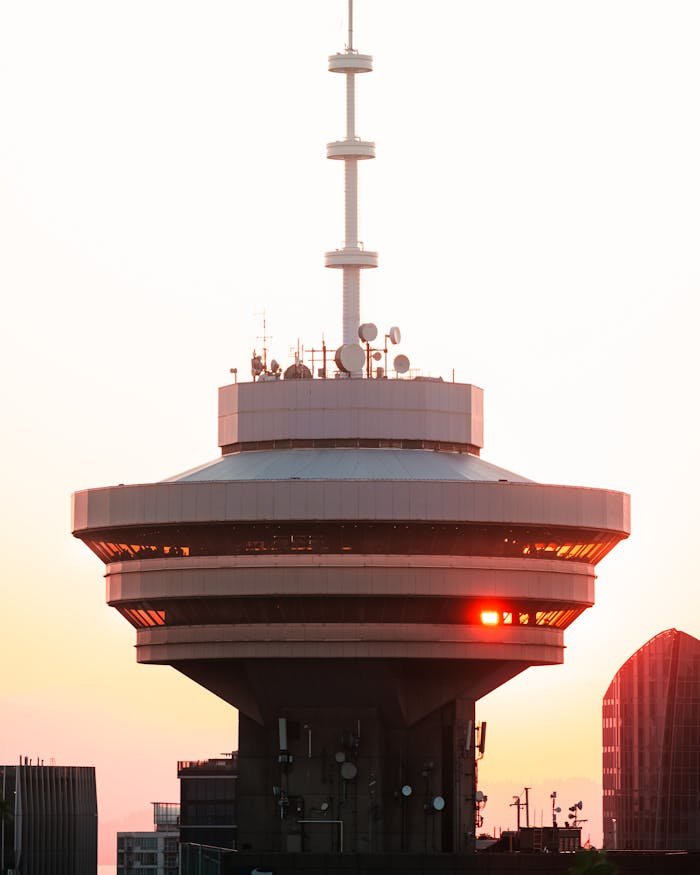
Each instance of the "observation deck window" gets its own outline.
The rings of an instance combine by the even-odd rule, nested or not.
[[[372,624],[392,623],[409,624],[512,626],[528,625],[564,629],[585,610],[585,606],[532,600],[507,601],[496,607],[481,598],[429,596],[302,596],[289,594],[272,598],[251,596],[184,599],[162,599],[122,604],[118,609],[135,628],[187,625],[303,623],[328,624],[339,623]]]
[[[243,523],[132,528],[92,533],[84,538],[89,547],[105,562],[226,555],[253,555],[336,554],[482,556],[543,559],[597,563],[622,537],[621,533],[580,529],[483,525],[467,523],[341,522],[302,521],[293,523]]]

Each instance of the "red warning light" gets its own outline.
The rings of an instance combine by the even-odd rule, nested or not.
[[[485,610],[481,612],[481,620],[482,624],[487,625],[498,625],[499,621],[499,612],[492,610]]]

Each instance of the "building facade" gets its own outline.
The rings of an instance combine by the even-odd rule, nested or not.
[[[0,874],[7,875],[22,873],[29,875],[95,875],[97,863],[97,827],[98,819],[95,774],[95,768],[32,764],[26,758],[22,764],[0,766],[0,798],[3,802],[0,818]]]
[[[630,657],[614,677],[603,699],[603,823],[605,847],[616,849],[700,850],[700,640],[671,628],[655,636]]]
[[[178,777],[180,781],[180,839],[183,844],[197,844],[229,849],[236,849],[236,799],[237,777],[237,752],[230,756],[197,761],[178,761]]]
[[[158,803],[153,803],[154,831],[134,831],[117,833],[117,875],[178,875],[180,805],[176,803]]]

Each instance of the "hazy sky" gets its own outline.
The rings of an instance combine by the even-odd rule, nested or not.
[[[60,3],[0,0],[0,289],[2,293],[2,580],[0,584],[0,760],[14,763],[20,754],[98,767],[100,814],[112,848],[114,821],[148,824],[150,801],[177,799],[176,759],[213,756],[234,746],[235,712],[170,669],[135,665],[133,628],[104,604],[103,567],[69,532],[69,494],[84,487],[159,480],[216,456],[216,392],[234,365],[244,374],[266,310],[273,355],[287,362],[291,347],[339,341],[341,276],[323,268],[322,252],[342,243],[342,167],[325,159],[325,143],[343,135],[343,80],[326,72],[326,56],[344,46],[345,0],[197,0],[64,0]],[[486,459],[537,480],[621,489],[633,495],[633,536],[599,565],[597,604],[567,632],[566,666],[531,670],[479,703],[477,716],[490,722],[480,787],[491,796],[484,828],[514,825],[515,813],[505,805],[524,785],[533,786],[533,809],[547,811],[550,791],[582,794],[595,841],[600,822],[600,700],[616,669],[646,639],[669,626],[700,635],[697,571],[698,321],[700,202],[700,5],[694,0],[486,1],[356,0],[356,46],[375,55],[375,72],[358,83],[358,134],[377,141],[377,160],[361,165],[361,239],[380,252],[381,268],[363,279],[363,319],[403,328],[402,350],[422,372],[479,384],[486,390]]]

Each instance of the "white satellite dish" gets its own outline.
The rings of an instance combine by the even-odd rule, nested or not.
[[[371,342],[376,339],[378,332],[377,326],[372,323],[362,323],[358,329],[358,337],[364,342]]]
[[[413,791],[411,786],[406,784],[402,786],[401,791],[402,796],[406,798],[410,797]]]
[[[355,778],[357,774],[357,768],[355,764],[351,762],[347,761],[342,764],[341,769],[341,776],[346,780],[351,780]]]
[[[335,356],[335,363],[340,370],[347,373],[356,373],[361,372],[365,363],[365,354],[362,348],[359,344],[344,344],[337,349]]]
[[[344,763],[346,759],[346,755],[343,751],[339,751],[335,753],[335,761],[340,764],[340,763]]]
[[[432,799],[432,806],[435,811],[442,811],[445,807],[445,802],[444,798],[440,796],[437,796]]]
[[[395,356],[393,364],[394,370],[399,374],[404,374],[409,370],[410,366],[410,361],[408,357],[402,354]]]
[[[401,332],[398,326],[395,326],[390,327],[388,336],[392,344],[397,345],[401,340]]]

